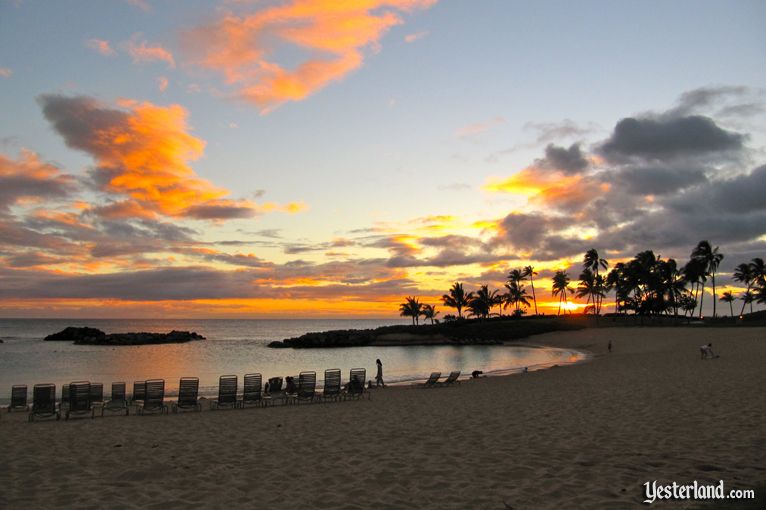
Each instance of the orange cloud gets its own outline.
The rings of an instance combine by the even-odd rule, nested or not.
[[[604,183],[598,184],[592,179],[579,174],[570,175],[559,171],[543,171],[534,167],[528,167],[506,179],[491,178],[482,188],[488,191],[526,195],[531,203],[538,203],[543,205],[568,209],[576,208],[577,204],[583,204],[596,196],[609,190],[609,185]]]
[[[172,53],[168,50],[158,45],[150,45],[146,40],[138,41],[139,35],[127,42],[126,49],[133,59],[133,63],[139,63],[161,61],[166,62],[170,68],[175,68],[175,60]]]
[[[86,46],[91,49],[99,53],[104,56],[112,56],[116,55],[116,51],[112,48],[108,40],[95,39],[91,39],[86,42]]]
[[[282,207],[292,212],[299,207],[294,205],[265,207],[246,200],[227,199],[228,192],[197,176],[188,164],[202,156],[206,142],[188,133],[187,111],[179,105],[163,107],[147,102],[123,100],[119,102],[120,109],[108,107],[91,98],[49,95],[39,97],[45,116],[63,136],[68,146],[86,151],[95,159],[97,168],[90,173],[101,190],[129,198],[95,210],[110,217],[152,217],[158,214],[167,216],[214,220],[251,217],[261,212]]]
[[[362,0],[339,2],[332,0],[293,0],[285,4],[263,9],[253,14],[242,16],[229,14],[210,25],[200,27],[188,33],[185,39],[188,49],[199,56],[198,64],[222,73],[228,83],[239,85],[238,96],[255,104],[265,113],[288,101],[302,100],[331,82],[342,78],[363,64],[365,50],[377,50],[381,39],[390,28],[403,22],[399,13],[428,8],[438,0]],[[271,56],[285,43],[304,50],[309,54],[293,69],[286,69]]]

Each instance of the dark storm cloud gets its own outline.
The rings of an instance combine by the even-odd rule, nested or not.
[[[570,174],[580,173],[588,169],[589,165],[589,161],[584,156],[580,148],[580,145],[576,143],[567,148],[550,144],[545,149],[545,157],[536,161],[534,166],[549,170],[559,170],[565,173]]]
[[[727,157],[741,150],[745,139],[744,135],[722,129],[709,117],[694,116],[666,119],[642,118],[624,118],[618,122],[611,137],[600,146],[600,152],[610,161],[619,163],[631,158],[637,158],[647,160],[671,160],[675,158],[706,156]]]
[[[748,174],[738,176],[731,179],[714,181],[695,189],[688,193],[673,197],[666,202],[669,209],[679,212],[707,210],[711,213],[744,213],[766,210],[766,165],[757,168]],[[766,232],[766,223],[762,229]]]
[[[707,179],[704,169],[672,166],[630,166],[608,173],[607,178],[609,182],[625,189],[629,193],[641,195],[662,195],[671,194],[683,189],[705,182]]]

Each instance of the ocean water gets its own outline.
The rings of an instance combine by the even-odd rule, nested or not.
[[[297,336],[307,332],[340,329],[364,329],[393,324],[407,324],[408,320],[257,319],[253,320],[219,319],[192,320],[122,319],[71,320],[67,319],[0,319],[0,404],[8,404],[12,384],[27,384],[30,388],[37,383],[53,383],[58,386],[79,380],[103,382],[106,394],[112,381],[126,381],[130,393],[133,381],[162,377],[171,396],[177,390],[179,377],[199,377],[201,395],[216,395],[219,376],[229,374],[242,375],[259,371],[265,377],[296,375],[303,370],[314,370],[321,382],[325,368],[341,368],[345,383],[351,368],[367,368],[368,379],[374,379],[376,357],[382,360],[386,384],[406,383],[425,379],[433,370],[446,374],[452,370],[461,370],[465,375],[476,369],[489,374],[499,374],[579,361],[583,356],[576,351],[548,348],[537,349],[513,346],[442,346],[366,347],[311,349],[271,349],[266,346],[271,341]],[[43,338],[68,326],[86,326],[98,328],[108,333],[140,331],[168,332],[174,329],[195,331],[205,336],[207,340],[175,344],[118,347],[75,345],[70,342],[44,342]]]

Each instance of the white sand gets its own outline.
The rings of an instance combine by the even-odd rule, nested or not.
[[[0,508],[189,508],[476,509],[581,508],[641,508],[643,482],[658,479],[666,482],[725,481],[727,488],[753,488],[766,482],[766,397],[766,329],[614,328],[549,334],[533,337],[534,343],[585,349],[597,354],[589,363],[514,376],[481,379],[450,388],[375,390],[371,401],[141,417],[135,416],[28,424],[24,415],[3,413],[0,423]],[[711,340],[719,359],[700,361],[698,346]],[[663,502],[651,507],[680,509],[696,507],[696,502]],[[614,352],[606,355],[607,340],[613,340]]]

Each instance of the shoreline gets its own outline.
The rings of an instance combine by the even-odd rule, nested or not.
[[[561,508],[642,508],[642,484],[650,479],[665,482],[725,482],[727,488],[754,489],[766,483],[762,393],[766,378],[762,366],[766,351],[763,328],[699,330],[672,328],[600,328],[535,336],[533,344],[591,351],[590,362],[531,372],[522,377],[500,376],[466,381],[458,386],[425,390],[395,387],[373,390],[372,400],[148,417],[109,418],[56,423],[26,423],[24,415],[3,413],[0,423],[0,481],[6,489],[0,495],[0,506],[11,508],[35,506],[41,508],[99,506],[105,497],[126,508],[157,506],[252,507],[280,509],[321,506],[346,509],[387,508]],[[698,508],[700,501],[658,501],[652,507],[679,509]],[[711,340],[718,359],[699,360],[699,345]],[[614,352],[606,353],[607,341],[613,341]],[[296,469],[292,466],[322,466],[318,469]]]

